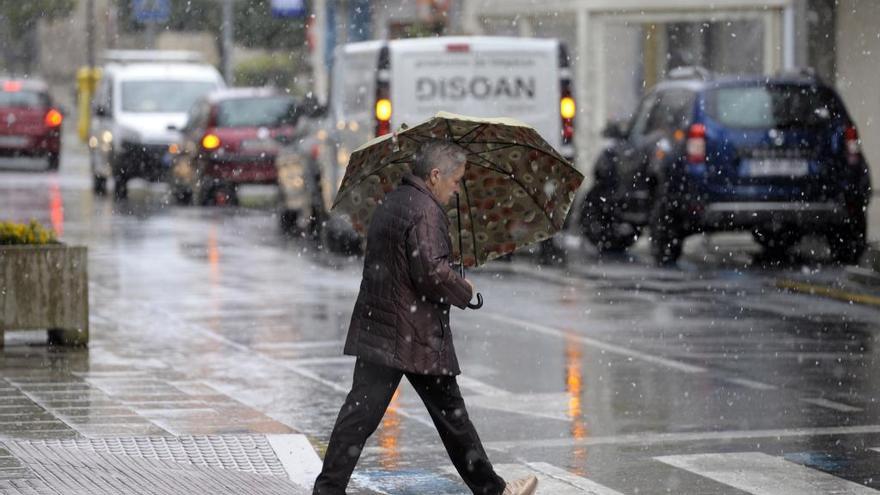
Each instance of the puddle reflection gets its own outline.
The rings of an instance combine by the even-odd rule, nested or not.
[[[588,434],[587,426],[583,418],[583,405],[582,401],[584,389],[583,385],[582,356],[582,343],[571,335],[567,335],[565,341],[566,375],[566,390],[568,394],[568,415],[571,420],[570,431],[573,438],[579,440],[587,438]],[[571,454],[571,460],[570,465],[574,473],[580,476],[586,476],[585,468],[587,457],[587,450],[586,446],[581,445],[573,447]]]
[[[381,452],[380,462],[383,468],[390,470],[397,468],[400,460],[399,440],[400,434],[400,416],[398,412],[401,389],[399,386],[394,394],[383,418],[382,425],[379,436],[379,443],[382,449]]]

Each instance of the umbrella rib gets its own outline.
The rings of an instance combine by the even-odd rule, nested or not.
[[[541,148],[525,143],[515,143],[495,141],[481,141],[478,143],[474,141],[470,141],[469,145],[476,144],[490,144],[505,145],[506,147],[521,146],[541,153],[550,156],[556,160],[564,164],[569,165],[566,159],[560,157],[555,153],[549,152]],[[489,151],[496,151],[494,150],[486,150]],[[506,149],[505,147],[500,149]]]
[[[477,250],[476,230],[473,215],[471,208],[471,199],[465,181],[462,181],[462,185],[467,201],[467,206],[471,229],[472,247],[475,259],[474,265],[475,267],[479,265],[479,258]],[[461,261],[463,266],[464,261],[463,253],[460,253],[462,258]],[[459,236],[461,236],[461,232],[459,232]]]
[[[478,124],[466,133],[459,137],[457,141],[454,141],[458,144],[462,144],[466,138],[476,131],[485,127],[488,124]],[[469,143],[464,143],[467,144]]]

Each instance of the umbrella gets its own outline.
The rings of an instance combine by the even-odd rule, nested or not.
[[[409,170],[414,155],[421,143],[433,139],[445,139],[456,143],[467,152],[466,170],[462,180],[460,197],[447,210],[448,219],[459,227],[453,231],[453,261],[458,263],[463,274],[464,267],[475,267],[527,245],[545,240],[561,229],[576,192],[584,176],[545,141],[535,129],[514,119],[502,118],[476,118],[439,111],[434,117],[419,124],[369,141],[353,152],[333,205],[333,210],[347,215],[356,230],[365,236],[372,213],[388,192],[392,191]]]

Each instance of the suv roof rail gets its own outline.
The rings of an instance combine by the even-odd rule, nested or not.
[[[712,73],[707,69],[701,66],[680,66],[670,70],[667,74],[666,79],[672,80],[693,79],[697,79],[705,81],[712,79]]]
[[[177,63],[200,63],[204,61],[203,57],[199,52],[179,50],[108,50],[103,53],[102,60],[106,63],[115,63],[119,64],[152,62]]]

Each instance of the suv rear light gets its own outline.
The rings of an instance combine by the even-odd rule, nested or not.
[[[704,163],[706,160],[706,141],[705,137],[706,133],[706,127],[702,124],[692,124],[688,131],[688,137],[686,143],[687,158],[689,163]]]
[[[390,83],[390,53],[387,45],[380,50],[378,64],[378,69],[376,81],[375,102],[375,136],[378,137],[387,134],[391,132],[391,125],[390,121],[393,114],[393,107],[391,102]]]
[[[46,114],[44,118],[44,123],[46,127],[50,128],[54,128],[58,127],[62,124],[63,120],[63,116],[58,110],[54,109],[50,109]]]
[[[852,165],[859,163],[861,152],[861,143],[858,132],[855,126],[849,125],[844,132],[844,148],[847,158],[848,163]]]
[[[220,138],[216,135],[211,133],[207,133],[202,139],[201,143],[202,147],[206,150],[213,150],[218,149],[221,143]]]
[[[3,91],[8,92],[16,92],[20,91],[22,87],[22,83],[19,81],[5,81],[3,85]]]

